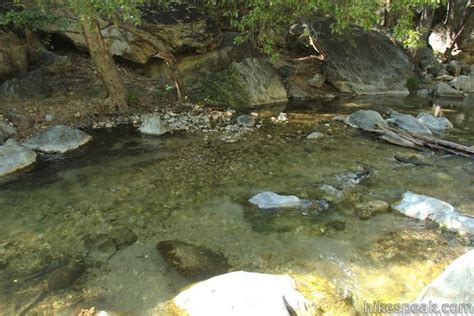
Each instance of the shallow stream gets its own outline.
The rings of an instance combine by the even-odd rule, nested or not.
[[[426,99],[400,97],[380,97],[337,101],[330,103],[309,102],[287,107],[289,124],[275,124],[265,119],[263,127],[249,132],[234,143],[224,143],[219,133],[179,133],[157,138],[143,136],[130,127],[92,131],[93,143],[69,155],[45,157],[31,169],[0,181],[0,315],[14,315],[22,312],[34,315],[68,315],[81,309],[94,307],[118,315],[161,315],[168,301],[192,282],[166,264],[155,248],[157,242],[164,240],[186,241],[222,253],[228,260],[233,270],[240,270],[293,275],[314,299],[318,300],[327,314],[363,312],[363,301],[409,302],[455,258],[472,246],[472,241],[439,228],[392,212],[380,214],[364,220],[357,215],[354,205],[373,200],[382,200],[394,205],[406,190],[428,195],[450,202],[467,215],[474,216],[474,161],[432,152],[421,153],[427,165],[415,166],[396,161],[393,156],[406,154],[412,151],[387,144],[374,137],[332,121],[333,115],[350,113],[361,108],[384,110],[391,108],[410,114],[432,110]],[[246,202],[250,197],[261,191],[271,191],[312,200],[328,199],[329,210],[315,213],[300,212],[260,214]],[[474,145],[474,105],[447,102],[443,112],[456,126],[446,138],[465,144]],[[361,166],[370,170],[370,177],[336,197],[320,188],[342,174],[357,171]],[[304,137],[315,130],[326,135],[322,139],[310,140]],[[115,248],[109,243],[111,237],[123,241]],[[263,109],[262,114],[273,111],[277,114],[285,108]],[[65,266],[81,266],[65,271],[59,269]]]

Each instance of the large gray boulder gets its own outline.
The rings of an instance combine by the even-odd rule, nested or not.
[[[312,316],[317,315],[317,310],[313,303],[305,298],[301,293],[297,291],[295,281],[288,275],[273,275],[239,271],[220,275],[194,285],[175,297],[174,302],[177,306],[191,316],[260,316],[264,315],[279,316]]]
[[[400,128],[413,133],[419,134],[432,135],[431,131],[424,125],[414,117],[408,114],[403,114],[395,111],[390,112],[390,118],[386,121],[397,126]]]
[[[433,132],[439,133],[453,128],[453,124],[445,117],[436,117],[428,113],[423,112],[418,114],[417,119],[418,121],[428,128]]]
[[[474,281],[474,250],[471,250],[466,253],[452,262],[435,280],[425,287],[417,298],[414,303],[436,304],[440,307],[444,304],[460,304],[459,307],[463,304],[471,304],[471,310],[460,311],[459,315],[471,315],[474,311],[474,292],[472,288]]]
[[[313,23],[313,28],[318,33],[317,42],[328,57],[322,64],[322,71],[329,82],[342,92],[360,94],[382,94],[386,93],[399,94],[409,94],[406,84],[406,79],[412,75],[413,65],[403,50],[395,44],[384,34],[374,31],[367,31],[356,27],[349,30],[343,35],[335,35],[332,31],[328,20],[319,20]]]
[[[31,149],[47,153],[63,153],[74,150],[87,143],[92,140],[91,136],[79,130],[65,126],[57,125],[38,135],[27,140],[23,145]]]
[[[30,149],[20,145],[16,140],[10,139],[2,146],[0,146],[0,176],[4,176],[15,172],[19,170],[29,166],[36,161],[36,153]]]
[[[20,40],[17,35],[11,32],[0,32],[0,83],[24,73],[28,70],[28,61],[27,56],[28,50],[27,46],[25,42]]]
[[[251,106],[261,105],[288,101],[287,92],[276,69],[268,62],[257,58],[248,58],[238,63],[234,63],[229,67],[238,74],[237,80],[239,85],[242,87],[246,96],[246,103]]]
[[[445,202],[425,195],[421,195],[410,192],[404,192],[402,201],[393,208],[403,214],[410,217],[421,220],[425,220],[429,219],[450,230],[466,234],[474,235],[474,218],[462,215],[451,205]]]
[[[347,117],[344,121],[347,125],[355,128],[359,128],[365,131],[373,131],[379,129],[379,127],[384,127],[388,125],[383,118],[378,112],[371,110],[358,110]]]

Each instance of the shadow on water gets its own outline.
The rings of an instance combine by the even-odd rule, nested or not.
[[[47,185],[60,181],[58,174],[64,170],[78,169],[90,166],[103,164],[107,161],[129,157],[134,157],[159,151],[161,140],[153,137],[142,135],[134,128],[130,126],[120,126],[113,129],[87,130],[86,132],[94,138],[89,144],[69,153],[63,154],[38,154],[38,160],[33,166],[23,172],[8,176],[0,180],[0,190],[23,190],[29,187],[34,187]],[[79,175],[76,181],[84,181],[87,175]],[[143,161],[136,164],[146,165],[154,161]]]

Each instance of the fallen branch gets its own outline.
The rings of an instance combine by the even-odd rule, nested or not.
[[[394,126],[383,126],[379,125],[377,129],[373,131],[381,136],[380,138],[388,142],[399,146],[422,150],[425,148],[447,152],[459,156],[465,157],[470,159],[474,159],[474,147],[470,147],[434,137],[412,133]]]

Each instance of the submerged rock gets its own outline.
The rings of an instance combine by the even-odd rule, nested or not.
[[[156,248],[163,257],[165,261],[184,277],[196,279],[201,279],[228,272],[230,266],[225,256],[204,247],[181,241],[175,240],[169,240],[167,241],[162,241],[157,244]]]
[[[156,115],[150,114],[152,115],[147,115],[145,116],[141,125],[138,129],[141,133],[149,135],[153,135],[157,136],[165,134],[171,131],[171,129],[166,121],[162,120],[158,115]]]
[[[230,316],[259,316],[263,315],[280,316],[309,316],[318,315],[315,305],[296,290],[296,282],[288,275],[273,275],[239,271],[218,276],[199,283],[179,294],[174,300],[175,304],[190,316],[219,316],[223,315]]]
[[[357,216],[362,220],[366,220],[378,214],[389,212],[390,206],[387,202],[378,200],[373,200],[375,201],[364,202],[366,203],[361,203],[356,205],[357,212]]]
[[[351,172],[353,171],[344,172],[336,174],[328,179],[328,181],[320,186],[320,188],[323,192],[340,197],[344,195],[345,192],[353,188],[360,183],[366,179],[370,177],[371,173],[369,169],[364,166],[360,166],[357,171]]]
[[[474,292],[472,289],[474,282],[474,250],[471,250],[466,253],[452,262],[435,280],[425,287],[415,301],[415,303],[423,303],[430,304],[434,303],[440,306],[445,303],[452,304],[460,304],[459,307],[461,307],[460,303],[467,304],[471,304],[471,309],[458,313],[460,314],[467,315],[473,312],[474,304]]]
[[[65,153],[76,149],[92,140],[91,136],[79,130],[65,126],[57,125],[38,135],[27,140],[24,144],[28,148],[39,151],[49,153]]]
[[[84,265],[80,263],[71,263],[71,264],[57,268],[48,274],[46,282],[47,282],[48,290],[52,290],[52,291],[65,289],[72,285],[83,273],[85,269]]]
[[[118,249],[113,238],[111,236],[104,234],[91,234],[83,238],[84,245],[87,250],[88,255],[87,259],[93,262],[104,262],[108,260],[117,253]]]
[[[244,217],[249,223],[253,231],[260,233],[280,233],[298,230],[299,231],[303,230],[312,235],[322,235],[327,228],[327,224],[320,221],[327,213],[331,205],[326,199],[312,200],[304,200],[292,195],[288,196],[279,195],[272,192],[263,192],[256,195],[248,201],[257,207],[248,207],[244,208]]]
[[[453,124],[445,117],[436,117],[430,114],[422,112],[423,113],[418,114],[417,119],[417,120],[428,128],[433,132],[442,132],[446,130],[451,129],[453,128]]]
[[[0,176],[3,176],[12,173],[29,166],[36,161],[36,153],[30,149],[20,145],[19,143],[12,139],[10,139],[2,146],[0,146]]]
[[[390,118],[386,121],[393,124],[400,128],[413,133],[420,134],[431,135],[431,131],[413,116],[406,114],[399,113],[393,110],[390,114]]]
[[[414,153],[399,153],[401,154],[396,154],[394,157],[395,160],[405,164],[410,164],[416,166],[432,166],[428,163],[427,163],[425,158],[423,155]]]
[[[286,196],[277,194],[272,192],[261,192],[249,199],[249,202],[255,205],[261,209],[269,209],[295,207],[300,207],[306,204],[309,201],[302,200],[297,197],[293,195]]]
[[[462,215],[451,205],[445,202],[428,196],[416,194],[411,192],[404,192],[402,201],[394,207],[399,212],[407,216],[421,220],[431,220],[452,231],[474,235],[474,218]]]
[[[383,127],[387,125],[387,124],[383,118],[378,112],[371,110],[358,110],[346,118],[344,122],[348,125],[355,128],[359,128],[365,131],[371,131],[375,130],[379,128],[379,126]]]

